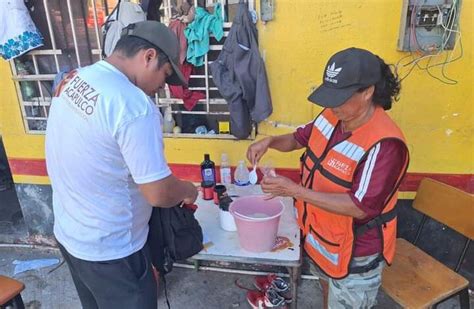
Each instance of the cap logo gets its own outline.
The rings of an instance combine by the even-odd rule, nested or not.
[[[334,62],[326,68],[326,75],[325,80],[329,82],[337,84],[339,82],[333,77],[335,77],[342,71],[342,67],[336,68],[335,62]]]

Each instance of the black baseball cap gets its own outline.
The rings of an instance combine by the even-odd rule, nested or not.
[[[352,47],[338,52],[331,57],[328,62],[325,70],[323,74],[323,84],[318,87],[308,98],[308,100],[323,107],[332,108],[340,106],[352,96],[359,89],[373,85],[381,79],[381,72],[380,61],[377,56],[366,50]]]
[[[154,21],[143,21],[137,23],[131,24],[122,30],[121,36],[125,36],[126,35],[138,37],[152,44],[163,51],[168,58],[173,70],[173,74],[166,79],[166,82],[170,85],[188,85],[182,73],[179,68],[179,54],[180,48],[178,38],[170,29],[160,22]]]

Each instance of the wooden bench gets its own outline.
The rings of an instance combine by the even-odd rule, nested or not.
[[[395,258],[391,267],[385,267],[382,279],[382,287],[386,293],[405,308],[424,308],[435,307],[446,299],[459,295],[461,308],[469,308],[468,280],[457,273],[464,258],[471,240],[474,236],[474,195],[465,192],[437,181],[426,178],[422,180],[413,204],[414,208],[423,213],[423,218],[417,230],[416,236],[413,244],[401,238],[397,239],[397,245]],[[456,267],[454,271],[442,264],[426,253],[415,246],[418,240],[424,225],[428,217],[433,219],[453,229],[467,238]]]
[[[11,278],[0,275],[0,308],[3,308],[24,309],[24,305],[21,296],[21,292],[24,288],[24,284],[18,281]]]

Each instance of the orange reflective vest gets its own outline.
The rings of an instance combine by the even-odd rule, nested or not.
[[[401,131],[381,107],[377,107],[369,121],[353,131],[350,137],[329,148],[328,145],[338,123],[337,119],[330,109],[325,109],[315,120],[306,151],[302,156],[301,179],[301,185],[319,192],[336,193],[345,193],[351,189],[354,175],[357,167],[367,156],[376,154],[380,146],[379,142],[385,139],[397,139],[402,141],[406,147],[405,140]],[[354,251],[355,237],[362,234],[368,229],[377,227],[381,233],[383,252],[381,256],[390,266],[395,252],[396,230],[397,222],[395,208],[397,200],[399,185],[406,171],[409,161],[408,150],[404,168],[400,172],[397,183],[392,192],[386,201],[382,214],[360,227],[355,227],[352,217],[329,212],[309,203],[299,200],[295,200],[298,224],[304,237],[304,247],[307,253],[321,269],[329,276],[336,279],[345,278],[350,272],[349,266]]]

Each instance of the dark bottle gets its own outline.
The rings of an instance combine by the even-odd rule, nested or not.
[[[201,169],[202,181],[208,183],[212,183],[214,186],[216,182],[215,164],[214,162],[210,160],[210,158],[209,154],[205,154],[204,156],[204,160],[201,164]]]

